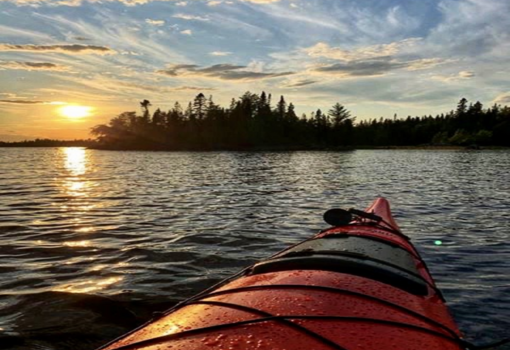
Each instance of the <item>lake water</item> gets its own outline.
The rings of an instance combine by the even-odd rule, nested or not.
[[[397,222],[405,233],[410,236],[428,264],[456,319],[468,339],[483,343],[508,336],[510,319],[510,151],[490,151],[366,150],[347,152],[284,152],[268,153],[214,152],[206,153],[122,152],[87,150],[80,148],[0,148],[0,349],[91,349],[132,328],[149,317],[153,311],[165,308],[254,262],[306,238],[327,226],[322,220],[323,211],[333,207],[364,209],[377,195],[390,199]]]

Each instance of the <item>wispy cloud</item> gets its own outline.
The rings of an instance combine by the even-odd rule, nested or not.
[[[16,28],[9,26],[0,25],[0,32],[1,36],[4,40],[7,38],[14,38],[18,40],[21,38],[29,38],[35,40],[52,40],[51,36],[45,33],[28,29]]]
[[[367,77],[382,76],[394,71],[401,70],[414,71],[430,69],[442,64],[451,63],[453,60],[436,57],[428,58],[411,58],[416,56],[416,53],[410,53],[409,50],[413,50],[422,40],[421,38],[411,38],[403,40],[397,41],[386,44],[373,45],[357,47],[353,49],[345,49],[338,47],[331,47],[328,43],[321,42],[311,47],[305,48],[302,51],[307,54],[310,58],[319,61],[314,64],[315,66],[310,69],[311,72],[333,74],[337,77]]]
[[[328,44],[323,42],[318,43],[311,47],[302,50],[312,57],[322,57],[337,60],[349,61],[375,58],[383,56],[390,56],[395,55],[402,51],[404,48],[415,45],[422,39],[419,38],[412,38],[404,40],[390,43],[391,44],[386,44],[367,46],[350,50],[339,48],[341,47],[332,47]]]
[[[188,29],[186,30],[184,30],[180,32],[181,34],[185,35],[189,35],[189,36],[193,35],[193,34],[192,30]]]
[[[50,6],[71,6],[76,7],[88,2],[90,3],[111,2],[118,2],[123,4],[127,6],[132,6],[141,5],[149,3],[153,1],[175,1],[173,0],[101,0],[40,0],[0,0],[0,2],[10,2],[15,4],[19,6],[30,6],[37,7],[45,5]]]
[[[391,71],[408,67],[405,63],[398,62],[389,57],[381,57],[376,59],[362,60],[358,60],[346,62],[342,62],[321,66],[314,69],[315,72],[330,74],[335,74],[346,77],[377,76],[383,75]]]
[[[455,60],[446,59],[438,58],[423,58],[425,59],[421,59],[413,60],[405,62],[407,65],[406,69],[411,71],[424,70],[433,68],[439,65],[455,62]]]
[[[163,26],[166,22],[163,20],[146,19],[145,22],[151,25],[156,26]]]
[[[176,6],[185,6],[189,3],[187,1],[169,0],[0,0],[0,2],[10,2],[15,4],[19,6],[29,6],[38,7],[43,5],[54,6],[80,6],[85,3],[117,2],[123,4],[127,6],[134,6],[147,4],[153,2],[176,2]],[[253,3],[256,4],[268,4],[278,2],[281,0],[234,0],[236,1]],[[235,1],[230,1],[208,1],[208,3],[233,3]]]
[[[115,54],[115,51],[107,47],[102,46],[86,45],[77,44],[69,45],[33,45],[31,44],[27,45],[5,44],[0,44],[0,51],[35,52],[54,52],[72,54],[98,54],[102,55],[109,54]]]
[[[396,59],[390,56],[383,56],[371,59],[364,59],[348,61],[342,61],[335,63],[321,65],[311,70],[314,72],[332,74],[342,77],[358,77],[381,76],[389,73],[393,71],[404,69],[410,71],[422,70],[429,69],[443,63],[449,62],[447,60],[437,59],[421,59],[408,61]]]
[[[209,21],[209,19],[208,18],[194,15],[184,14],[176,14],[172,16],[174,18],[186,20],[191,21]]]
[[[267,4],[279,2],[281,0],[242,0],[240,1],[247,2],[258,4]]]
[[[0,99],[0,103],[3,104],[25,105],[61,105],[66,103],[64,102],[54,101],[50,101],[30,100],[24,100],[18,99],[14,100],[10,99]]]
[[[292,72],[286,72],[274,73],[260,72],[247,69],[247,66],[243,66],[228,64],[219,64],[202,68],[196,65],[171,65],[166,69],[157,71],[158,73],[169,76],[176,77],[194,77],[207,78],[232,81],[253,80],[259,80],[280,77],[295,74]]]
[[[283,86],[283,87],[290,88],[294,88],[306,86],[320,82],[318,80],[306,79],[304,80],[290,81]]]
[[[505,105],[510,105],[510,92],[506,92],[499,95],[494,99],[493,103]]]
[[[136,53],[139,57],[139,61],[146,65],[147,58],[143,61],[141,56],[155,60],[167,61],[170,60],[180,60],[184,58],[172,47],[153,39],[148,39],[140,29],[140,19],[132,18],[119,18],[115,12],[104,9],[95,15],[94,22],[83,20],[74,20],[57,14],[48,15],[37,13],[32,16],[41,21],[43,25],[56,27],[61,32],[71,32],[78,36],[85,37],[100,43],[106,43],[101,47],[106,47],[111,43],[115,43],[117,52],[125,52]],[[121,59],[120,55],[116,55],[117,59]],[[115,57],[112,54],[108,57]]]
[[[210,55],[215,56],[228,56],[232,54],[232,52],[218,51],[213,51],[215,52],[211,52]]]
[[[69,71],[69,67],[52,63],[44,62],[30,62],[8,61],[0,61],[0,70],[3,69],[25,70],[30,71]]]
[[[142,90],[150,92],[167,93],[178,91],[209,91],[216,90],[213,88],[204,87],[186,86],[181,86],[173,87],[165,86],[151,85],[129,82],[120,82],[120,81],[116,83],[120,86],[138,90]]]
[[[430,78],[436,80],[437,80],[445,82],[451,82],[465,80],[471,79],[475,77],[476,76],[474,72],[470,71],[461,71],[455,74],[445,75],[434,75]]]

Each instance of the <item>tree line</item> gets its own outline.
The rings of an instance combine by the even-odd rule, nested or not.
[[[239,150],[292,149],[338,149],[358,147],[441,145],[469,146],[476,145],[510,146],[510,107],[496,104],[489,108],[484,108],[480,102],[470,103],[462,97],[455,109],[445,114],[391,119],[386,118],[363,120],[355,123],[356,118],[340,103],[336,103],[326,113],[319,109],[309,115],[303,114],[298,117],[293,103],[288,103],[282,95],[273,106],[271,94],[246,92],[241,97],[232,99],[229,107],[222,107],[214,102],[211,95],[208,99],[201,92],[184,109],[178,102],[168,111],[157,109],[150,113],[151,101],[143,100],[140,104],[142,115],[132,112],[125,112],[112,119],[109,123],[95,126],[92,130],[100,148],[114,149],[187,150]]]

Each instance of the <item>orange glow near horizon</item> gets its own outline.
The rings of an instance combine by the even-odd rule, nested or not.
[[[73,105],[68,105],[61,107],[58,109],[58,113],[62,116],[63,116],[69,119],[79,119],[90,116],[94,108],[89,106]]]

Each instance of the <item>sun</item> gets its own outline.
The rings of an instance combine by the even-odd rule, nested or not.
[[[67,106],[60,107],[58,110],[59,114],[67,118],[72,119],[78,119],[90,116],[92,111],[93,111],[93,108],[88,106],[74,105],[65,105]]]

